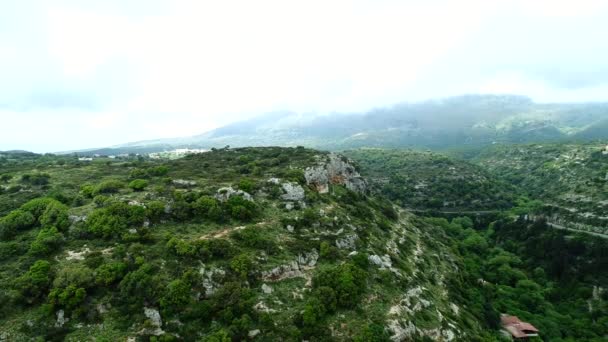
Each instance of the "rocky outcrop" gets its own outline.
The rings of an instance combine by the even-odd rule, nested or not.
[[[305,198],[305,192],[301,185],[291,182],[286,182],[282,184],[282,188],[284,192],[281,196],[281,200],[292,201],[303,201]]]
[[[336,247],[337,247],[341,249],[345,249],[354,250],[356,247],[356,242],[358,238],[357,234],[349,234],[335,241]]]
[[[367,190],[367,183],[356,170],[349,160],[342,156],[332,153],[316,166],[307,168],[304,173],[307,184],[315,189],[320,193],[325,193],[329,192],[329,186],[333,184],[343,185],[350,190],[364,194]]]
[[[252,195],[242,190],[235,190],[231,187],[229,187],[219,188],[215,196],[216,199],[222,202],[226,202],[231,197],[236,195],[237,196],[242,196],[245,200],[252,201],[253,201],[253,199]]]
[[[319,257],[318,251],[313,249],[310,253],[306,253],[298,255],[297,259],[290,263],[278,266],[270,270],[262,272],[262,279],[269,282],[278,281],[290,278],[305,277],[304,271],[314,268]]]
[[[144,314],[148,319],[152,328],[147,328],[139,333],[145,334],[149,334],[158,336],[164,334],[164,332],[161,328],[162,324],[162,320],[159,312],[157,309],[153,308],[144,307]]]

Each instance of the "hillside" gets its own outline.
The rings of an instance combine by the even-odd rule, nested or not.
[[[405,103],[358,113],[335,113],[331,115],[317,115],[310,113],[275,112],[224,126],[197,136],[136,142],[103,149],[83,151],[90,154],[145,153],[181,147],[205,148],[231,146],[303,146],[331,150],[342,150],[363,147],[398,148],[426,148],[441,150],[457,147],[479,148],[496,143],[518,143],[563,141],[575,139],[584,141],[608,138],[608,131],[602,129],[608,120],[608,103],[552,104],[535,103],[524,96],[496,95],[469,95],[415,103]]]
[[[508,183],[500,182],[492,175],[477,165],[461,160],[455,159],[439,153],[408,150],[361,149],[345,151],[344,154],[355,161],[369,178],[376,190],[403,207],[415,209],[428,209],[449,211],[502,210],[510,207],[514,202],[516,195],[516,190]]]
[[[301,148],[246,148],[215,150],[174,160],[151,160],[140,156],[83,161],[67,156],[21,154],[0,160],[1,199],[0,238],[0,301],[0,340],[203,341],[256,340],[431,341],[499,341],[499,313],[515,314],[537,326],[546,340],[583,339],[599,341],[608,331],[604,321],[608,299],[602,289],[606,288],[604,241],[586,237],[564,238],[566,233],[549,229],[542,223],[516,222],[506,216],[489,227],[473,227],[473,221],[466,217],[446,219],[417,216],[374,194],[353,163],[343,156]],[[541,258],[525,236],[503,236],[509,228],[544,233],[536,236],[535,244],[561,244],[562,264]],[[425,174],[435,162],[447,163],[442,156],[426,154],[412,156],[422,161],[409,167],[412,174]],[[474,174],[483,174],[472,166],[454,164]],[[372,157],[402,158],[394,151]],[[585,268],[577,267],[573,260],[584,260]]]
[[[359,341],[420,338],[443,339],[470,339],[487,334],[469,304],[458,294],[461,280],[457,271],[463,263],[441,228],[393,207],[390,203],[367,195],[367,184],[343,157],[305,149],[248,148],[215,151],[165,163],[135,158],[82,163],[74,159],[48,156],[2,162],[0,169],[6,183],[2,189],[20,186],[20,190],[2,194],[5,215],[0,221],[0,295],[2,302],[0,325],[3,340],[39,339],[76,341],[85,339],[110,340],[144,339],[222,341],[226,338],[268,340],[331,339]]]
[[[570,227],[603,233],[608,232],[608,151],[605,144],[594,143],[590,144],[537,144],[494,147],[486,150],[476,157],[474,161],[498,177],[519,187],[532,199],[542,200],[545,204],[544,213],[550,216],[552,222]]]

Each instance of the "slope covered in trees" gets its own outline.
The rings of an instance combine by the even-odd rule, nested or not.
[[[487,149],[477,156],[474,161],[501,179],[517,186],[530,198],[543,201],[545,207],[542,213],[549,216],[550,221],[594,232],[604,233],[608,224],[608,151],[605,144],[594,143],[592,144],[541,144],[502,146]]]
[[[606,241],[555,230],[505,215],[489,227],[477,226],[467,217],[449,219],[416,216],[383,198],[384,187],[370,192],[349,159],[303,148],[246,148],[217,150],[172,161],[150,160],[144,157],[102,158],[84,162],[68,156],[14,155],[0,160],[0,177],[2,181],[0,230],[0,302],[0,330],[5,340],[137,340],[148,341],[197,340],[201,341],[256,340],[329,340],[384,341],[393,340],[500,341],[499,313],[515,314],[539,327],[543,340],[600,340],[606,333]],[[370,167],[374,162],[396,173],[406,166],[410,175],[434,174],[428,181],[444,178],[435,164],[460,169],[475,178],[485,174],[469,164],[446,161],[441,156],[384,150],[379,156],[360,151],[371,164],[358,170],[375,178],[381,170]],[[403,155],[418,161],[410,166],[399,164]],[[545,259],[542,251],[551,248],[554,254]]]
[[[516,189],[508,183],[499,181],[496,177],[477,165],[438,153],[409,150],[361,149],[346,151],[343,153],[356,161],[362,170],[370,179],[378,191],[396,203],[407,208],[455,211],[500,210],[511,207],[515,201]]]

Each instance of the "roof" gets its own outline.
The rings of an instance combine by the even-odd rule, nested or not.
[[[538,333],[538,329],[531,324],[526,322],[522,322],[517,316],[503,315],[501,317],[501,323],[504,329],[510,333],[513,337],[518,338],[526,337],[530,334],[534,334]]]

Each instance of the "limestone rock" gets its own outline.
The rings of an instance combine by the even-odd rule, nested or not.
[[[354,167],[349,160],[334,153],[330,153],[326,160],[321,162],[316,166],[307,168],[304,175],[308,185],[313,187],[320,193],[328,193],[330,184],[340,184],[353,191],[363,193],[367,192],[367,184]]]
[[[57,319],[55,325],[55,327],[62,327],[68,320],[69,322],[69,318],[67,318],[66,319],[64,310],[58,310],[56,313]]]
[[[252,201],[253,201],[253,199],[252,195],[242,190],[235,190],[231,187],[229,187],[219,188],[215,196],[216,199],[222,202],[226,202],[231,197],[236,195],[237,196],[242,196],[245,200]]]
[[[352,250],[356,248],[356,240],[358,240],[358,238],[357,234],[349,234],[335,241],[336,247],[337,247],[341,249],[347,249]]]
[[[305,199],[305,192],[301,185],[297,183],[291,182],[287,182],[282,184],[282,188],[285,194],[281,195],[281,199],[289,201],[301,201]]]
[[[273,291],[272,287],[268,286],[270,285],[264,284],[263,283],[262,288],[263,293],[267,294],[271,294]]]
[[[164,334],[164,332],[161,328],[162,324],[162,320],[159,312],[157,309],[153,308],[144,307],[144,315],[149,319],[151,323],[154,328],[155,329],[151,331],[147,331],[147,333],[158,336]]]

